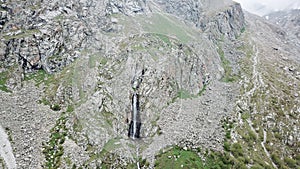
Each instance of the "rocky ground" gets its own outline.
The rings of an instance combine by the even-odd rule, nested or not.
[[[160,128],[160,134],[153,137],[153,139],[145,139],[145,142],[150,142],[148,147],[143,151],[143,155],[149,159],[153,158],[160,150],[172,145],[178,145],[187,149],[195,149],[200,146],[200,147],[219,151],[223,149],[224,130],[222,127],[222,120],[230,115],[233,110],[233,105],[236,99],[237,91],[237,86],[228,85],[228,84],[217,81],[213,81],[207,88],[203,95],[198,98],[191,98],[183,99],[173,104],[165,110],[163,110],[157,123]]]
[[[287,22],[282,25],[271,23],[263,18],[243,13],[239,4],[228,1],[181,1],[171,0],[167,3],[159,0],[145,1],[134,0],[126,1],[105,0],[101,1],[36,1],[1,1],[0,20],[1,27],[0,54],[0,124],[5,133],[1,132],[0,168],[152,168],[158,166],[157,161],[164,161],[163,152],[172,151],[172,147],[177,146],[184,151],[197,153],[198,161],[207,165],[211,162],[222,168],[294,168],[299,167],[299,121],[299,57],[297,34],[285,31],[282,27],[289,28],[291,22]],[[141,115],[141,139],[133,140],[127,137],[131,115],[131,95],[138,92]],[[133,87],[134,80],[143,76],[139,89]]]
[[[48,106],[39,105],[38,101],[40,100],[41,89],[37,89],[34,85],[30,84],[24,84],[24,88],[19,91],[12,93],[7,93],[1,92],[1,125],[8,133],[8,137],[10,142],[12,146],[12,151],[14,155],[16,164],[13,164],[13,160],[8,166],[9,168],[17,165],[17,168],[26,168],[29,166],[41,166],[43,161],[42,154],[42,143],[48,139],[50,127],[54,125],[55,120],[57,116],[57,113],[52,111]]]

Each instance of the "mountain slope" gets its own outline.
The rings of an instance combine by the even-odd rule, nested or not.
[[[247,167],[266,168],[295,168],[299,166],[297,151],[299,139],[299,106],[299,69],[298,50],[292,46],[292,40],[282,32],[282,28],[250,14],[244,15],[239,4],[229,1],[162,1],[158,0],[146,1],[133,0],[127,1],[104,0],[100,1],[25,1],[1,2],[1,50],[0,54],[1,92],[0,124],[6,131],[13,150],[15,161],[8,161],[5,154],[0,154],[4,158],[0,162],[5,169],[12,163],[20,168],[168,168],[176,167],[217,168],[243,168]]]

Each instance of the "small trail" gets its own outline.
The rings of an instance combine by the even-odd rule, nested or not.
[[[0,156],[4,159],[5,163],[8,168],[9,169],[16,169],[17,167],[15,157],[14,157],[12,148],[10,142],[8,138],[8,136],[5,131],[0,124]]]
[[[262,148],[263,146],[264,151],[272,163],[273,167],[277,169],[278,168],[275,164],[271,158],[270,154],[265,147],[266,140],[267,136],[267,134],[265,130],[263,130],[263,133],[264,137],[262,142],[261,143]]]
[[[248,105],[249,104],[251,103],[251,100],[254,95],[255,92],[260,88],[265,86],[262,77],[259,72],[258,69],[259,58],[258,60],[259,51],[258,49],[254,44],[253,47],[253,51],[255,51],[255,53],[256,54],[252,55],[252,59],[251,59],[253,64],[252,67],[252,76],[249,82],[253,84],[253,89],[252,87],[249,91],[245,91],[245,95],[241,98],[239,102],[243,102],[246,101]],[[266,131],[263,131],[264,135],[263,141],[261,143],[262,148],[263,148],[266,155],[272,163],[273,167],[277,169],[278,168],[274,163],[270,155],[265,146],[267,135]],[[253,127],[253,123],[251,119],[252,118],[250,118],[246,120],[246,121],[250,127],[251,130],[255,133],[257,137],[259,136],[255,129]],[[253,112],[250,113],[252,114],[256,114],[258,113],[257,110],[255,103],[253,106]],[[242,121],[240,112],[238,121]],[[246,82],[247,80],[248,79],[243,80]]]
[[[252,66],[252,82],[254,86],[251,90],[246,93],[246,97],[253,96],[254,92],[260,87],[264,85],[263,81],[260,74],[259,73],[257,69],[258,59],[259,51],[255,45],[253,45],[253,51],[256,51],[254,56],[252,58],[253,65]]]

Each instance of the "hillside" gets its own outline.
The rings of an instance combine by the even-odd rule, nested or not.
[[[300,139],[299,124],[300,67],[298,26],[295,20],[299,20],[299,9],[290,13],[291,22],[286,21],[282,15],[269,15],[269,20],[242,11],[240,4],[227,0],[183,0],[151,0],[147,1],[135,0],[111,0],[33,1],[1,1],[0,18],[0,104],[0,168],[248,168],[300,168],[299,143]]]

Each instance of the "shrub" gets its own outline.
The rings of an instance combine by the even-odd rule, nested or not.
[[[251,169],[264,169],[264,167],[260,166],[262,165],[256,164],[252,166]]]
[[[231,134],[230,130],[227,130],[225,136],[227,139],[231,139]]]
[[[51,106],[51,109],[55,111],[57,111],[61,110],[61,108],[59,104],[55,104]]]
[[[286,157],[285,159],[284,157],[284,162],[291,168],[295,168],[296,167],[296,163],[298,163],[293,159]]]
[[[242,146],[238,143],[234,143],[231,147],[231,151],[234,156],[236,157],[243,156],[243,151]]]
[[[230,151],[230,143],[226,141],[224,143],[224,147],[225,151]]]
[[[253,141],[257,140],[257,137],[255,133],[251,130],[249,132],[250,139]]]
[[[277,153],[273,153],[271,156],[272,159],[275,164],[279,166],[279,168],[284,168],[284,164],[282,160],[280,158]]]
[[[73,112],[74,110],[74,106],[70,105],[68,105],[67,110],[67,112]]]

